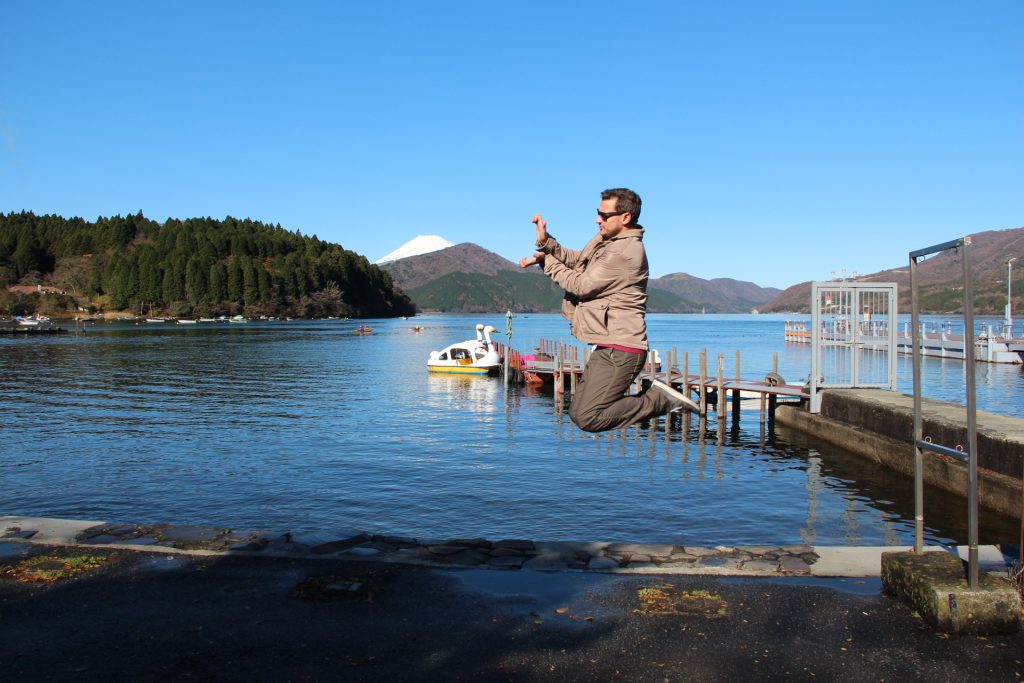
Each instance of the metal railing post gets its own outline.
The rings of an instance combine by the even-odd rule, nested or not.
[[[911,311],[913,384],[913,436],[915,444],[914,467],[915,529],[915,552],[919,553],[923,552],[923,452],[917,444],[923,439],[923,431],[921,413],[921,356],[918,293],[918,285],[916,277],[917,259],[911,254],[910,260]]]
[[[978,588],[979,574],[978,541],[978,494],[976,400],[973,295],[973,279],[971,269],[971,242],[969,237],[964,239],[962,249],[962,259],[964,286],[965,333],[964,338],[966,385],[967,428],[968,440],[968,545],[969,549],[968,574],[969,587],[973,590]]]
[[[963,281],[964,331],[963,338],[963,357],[965,366],[967,439],[968,502],[968,584],[970,589],[977,590],[979,582],[977,434],[974,319],[973,308],[974,303],[971,264],[971,237],[964,238],[920,250],[910,252],[910,270],[913,342],[914,402],[915,488],[915,551],[923,551],[923,452],[927,450],[963,460],[963,445],[953,448],[923,440],[923,427],[921,391],[921,358],[923,351],[921,340],[923,333],[919,319],[919,294],[916,276],[917,259],[952,249],[959,249],[961,254]]]

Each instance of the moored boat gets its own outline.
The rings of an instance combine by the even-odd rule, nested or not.
[[[38,315],[23,317],[17,315],[15,319],[18,325],[23,326],[31,326],[33,327],[49,325],[51,321],[49,317],[36,314]]]
[[[432,351],[426,365],[429,371],[444,373],[486,375],[499,373],[500,363],[497,348],[490,335],[495,331],[495,327],[478,324],[476,328],[476,339],[453,344],[439,351]]]

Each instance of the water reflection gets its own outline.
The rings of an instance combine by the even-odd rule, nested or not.
[[[434,409],[454,412],[466,416],[484,413],[496,413],[499,409],[499,398],[502,394],[503,383],[498,379],[454,374],[428,373],[426,382],[428,399]]]

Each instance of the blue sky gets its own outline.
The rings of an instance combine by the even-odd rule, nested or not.
[[[850,1],[566,3],[424,2],[254,2],[96,3],[6,0],[0,10],[0,212],[27,210],[86,218],[140,212],[156,220],[197,216],[252,218],[337,242],[374,260],[419,234],[438,234],[453,242],[471,241],[513,260],[531,252],[532,215],[540,211],[559,240],[578,248],[597,230],[593,220],[601,189],[625,185],[640,193],[652,277],[681,271],[704,278],[729,277],[781,288],[843,271],[867,273],[907,263],[907,252],[976,232],[1024,226],[1024,2]]]

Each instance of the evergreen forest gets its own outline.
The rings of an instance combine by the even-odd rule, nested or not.
[[[249,219],[171,218],[160,224],[139,214],[99,218],[95,221],[22,212],[0,215],[0,312],[14,316],[38,312],[57,316],[77,312],[123,312],[136,315],[207,316],[224,315],[314,317],[338,316],[373,317],[412,315],[416,308],[410,299],[394,286],[390,274],[367,261],[365,257],[331,243]],[[30,291],[28,286],[43,286],[56,292]]]

